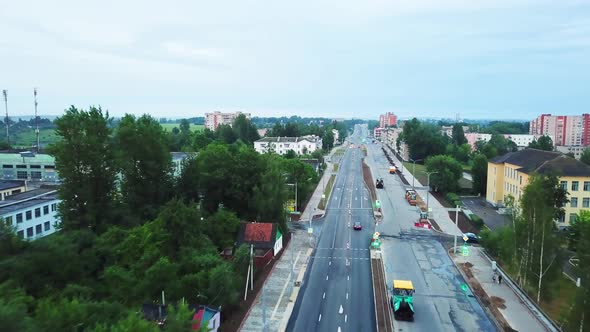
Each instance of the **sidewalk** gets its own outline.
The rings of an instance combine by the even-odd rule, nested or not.
[[[429,202],[429,207],[432,211],[430,214],[431,218],[435,220],[443,232],[452,235],[462,235],[462,233],[457,227],[454,222],[449,216],[448,209],[444,207],[439,203],[437,199],[430,195]],[[413,176],[409,170],[403,166],[403,163],[399,160],[395,154],[391,154],[393,158],[397,161],[395,164],[402,167],[402,172],[404,176],[408,182],[412,183]],[[426,201],[427,190],[423,189],[418,189],[426,186],[419,182],[417,178],[414,180],[417,193],[421,196],[424,202]]]
[[[243,321],[239,331],[250,332],[257,332],[262,331],[266,321],[269,331],[284,331],[286,327],[298,295],[299,287],[296,283],[300,283],[303,279],[312,250],[310,243],[310,236],[305,230],[293,229],[291,240],[268,276],[261,291],[257,294],[254,302]],[[327,169],[314,192],[301,216],[300,221],[306,223],[316,214],[323,214],[324,210],[316,209],[332,172],[332,156],[336,148],[326,158]],[[292,266],[294,271],[291,273]]]
[[[513,329],[519,331],[547,331],[546,327],[543,325],[522,301],[508,284],[510,281],[504,277],[502,284],[494,283],[492,279],[493,272],[491,263],[487,257],[483,255],[480,247],[470,247],[470,251],[469,256],[461,256],[459,247],[457,250],[457,255],[453,254],[451,249],[450,256],[461,272],[473,291],[479,297],[481,301],[490,303],[488,309],[496,316],[501,315],[495,319],[502,325],[508,324]],[[487,295],[487,299],[481,299],[482,295],[477,290],[480,286]],[[460,268],[466,263],[464,269]]]

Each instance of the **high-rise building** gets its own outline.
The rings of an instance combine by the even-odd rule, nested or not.
[[[379,122],[379,127],[382,128],[394,126],[397,124],[397,117],[394,113],[388,112],[387,113],[380,115]]]
[[[529,133],[533,135],[548,135],[552,137],[556,146],[590,146],[590,114],[586,114],[570,116],[554,116],[550,114],[543,114],[530,122]]]
[[[250,113],[235,112],[229,113],[224,113],[217,111],[211,113],[205,113],[205,127],[211,130],[215,130],[218,126],[223,124],[232,126],[233,122],[239,115],[244,114],[246,118],[250,119],[251,115]]]

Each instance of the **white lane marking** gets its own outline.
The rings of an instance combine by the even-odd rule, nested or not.
[[[337,331],[340,332],[341,332],[341,327],[339,326]]]
[[[339,314],[343,314],[343,306],[341,305],[339,309]]]
[[[345,324],[347,321],[347,315],[345,315]]]
[[[347,301],[349,297],[349,293],[347,291],[346,296]]]
[[[319,316],[318,321],[322,321],[321,320],[322,315],[320,313]]]
[[[329,265],[331,266],[331,261],[329,261]]]
[[[323,299],[325,299],[325,291],[323,294]]]
[[[347,280],[350,280],[350,276],[347,276]]]
[[[330,279],[329,278],[328,274],[326,277],[326,280]]]

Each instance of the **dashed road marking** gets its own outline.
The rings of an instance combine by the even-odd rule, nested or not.
[[[318,322],[321,321],[322,316],[323,315],[319,314]]]
[[[326,279],[327,280],[329,280],[329,276],[327,274]]]
[[[323,299],[325,299],[325,291],[323,294]]]

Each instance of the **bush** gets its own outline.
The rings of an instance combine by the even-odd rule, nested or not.
[[[459,207],[463,206],[463,205],[462,201],[458,200],[457,200],[453,202],[453,205],[454,207],[459,206]]]
[[[478,216],[474,214],[472,214],[470,215],[471,223],[472,223],[479,229],[481,229],[484,225],[484,223],[482,219]]]
[[[459,201],[459,198],[457,194],[450,192],[445,195],[446,200],[450,203],[452,203],[456,201]],[[459,205],[461,205],[460,203]]]

